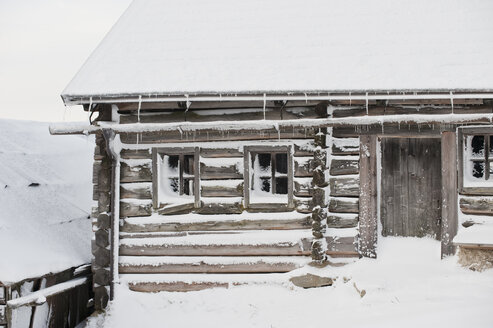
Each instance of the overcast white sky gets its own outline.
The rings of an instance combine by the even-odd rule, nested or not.
[[[87,115],[79,106],[65,108],[60,97],[62,91],[103,37],[128,6],[132,0],[0,0],[0,118],[46,121],[64,121],[87,120]]]

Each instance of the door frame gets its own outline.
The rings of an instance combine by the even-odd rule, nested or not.
[[[358,249],[361,256],[375,258],[378,235],[380,216],[379,203],[381,184],[379,167],[381,171],[381,158],[379,138],[441,138],[441,159],[442,185],[441,192],[442,196],[440,233],[441,247],[441,258],[455,253],[455,247],[452,242],[457,233],[458,221],[458,164],[457,133],[455,128],[451,131],[442,131],[436,134],[426,135],[404,133],[396,135],[376,134],[360,135],[360,165],[359,216],[359,228]]]

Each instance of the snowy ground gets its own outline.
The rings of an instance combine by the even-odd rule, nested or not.
[[[116,300],[111,304],[107,316],[92,317],[89,322],[88,327],[237,327],[313,327],[317,326],[358,327],[493,327],[491,316],[493,289],[493,269],[478,273],[459,267],[455,256],[440,261],[440,244],[436,240],[409,238],[381,238],[379,245],[379,256],[377,260],[364,259],[340,268],[309,269],[315,274],[339,277],[334,286],[315,289],[299,289],[287,283],[275,285],[246,286],[185,293],[166,293],[147,294],[131,292],[124,286],[117,287]],[[366,290],[366,295],[361,297],[354,285],[360,290]],[[351,279],[345,283],[343,277]],[[301,272],[308,270],[302,267]]]
[[[90,244],[91,236],[91,224],[88,217],[92,203],[92,162],[94,142],[92,137],[76,136],[50,136],[47,123],[7,120],[0,120],[0,282],[11,282],[59,271],[90,262],[91,256]]]

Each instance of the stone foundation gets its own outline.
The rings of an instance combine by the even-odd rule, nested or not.
[[[493,249],[468,248],[464,247],[459,247],[459,263],[463,266],[468,268],[474,271],[482,271],[493,267]]]

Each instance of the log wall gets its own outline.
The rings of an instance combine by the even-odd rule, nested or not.
[[[397,123],[366,126],[336,127],[321,130],[310,128],[289,128],[258,130],[247,127],[238,131],[222,131],[217,127],[223,121],[309,118],[390,115],[468,113],[492,113],[492,105],[482,102],[456,102],[452,107],[444,101],[421,103],[410,103],[405,101],[335,102],[330,103],[304,102],[262,102],[144,103],[140,106],[136,103],[116,104],[119,115],[112,120],[121,124],[171,122],[211,122],[211,129],[188,132],[184,131],[121,133],[120,217],[122,238],[157,236],[168,236],[186,231],[199,233],[235,230],[312,230],[314,238],[320,239],[321,249],[330,255],[357,254],[356,240],[359,227],[360,165],[360,136],[368,135],[440,137],[442,131],[455,131],[457,125],[409,124],[401,125]],[[244,208],[244,147],[253,145],[292,146],[294,175],[293,180],[294,209],[284,206],[274,205],[263,209]],[[198,147],[200,152],[200,206],[188,204],[158,209],[153,207],[153,179],[152,149],[158,147]],[[110,164],[102,137],[97,135],[94,171],[94,199],[99,202],[94,211],[96,236],[93,249],[96,259],[95,272],[105,278],[107,270],[110,198]],[[461,209],[471,214],[484,213],[485,204],[471,206],[469,200],[461,200]],[[340,240],[342,244],[322,242],[327,235],[334,240]],[[224,219],[226,215],[236,215],[239,219],[234,220]],[[265,213],[272,213],[272,218],[265,217]]]

